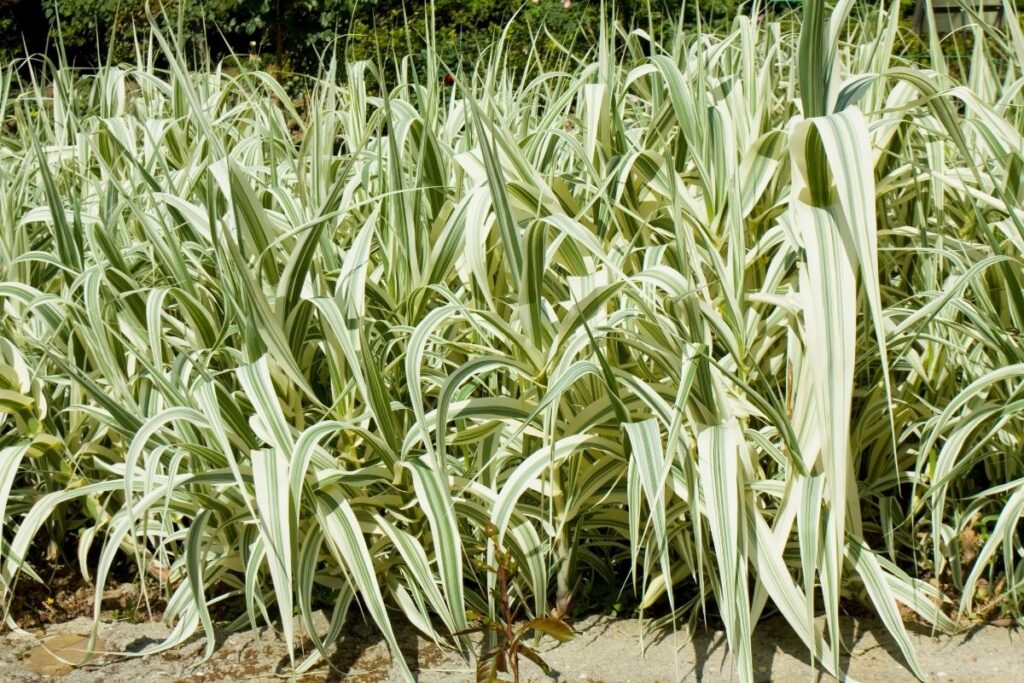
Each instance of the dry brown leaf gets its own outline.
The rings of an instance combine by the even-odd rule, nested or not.
[[[979,521],[980,517],[979,513],[975,513],[968,525],[960,532],[961,558],[962,563],[966,566],[972,564],[979,554],[981,542],[979,534],[974,529],[975,524]]]
[[[42,644],[33,648],[26,653],[23,663],[25,667],[39,674],[49,676],[60,675],[71,671],[73,667],[83,664],[90,658],[87,648],[89,637],[71,634],[60,634],[45,639]],[[102,641],[97,640],[95,648],[98,651],[104,649]]]
[[[166,582],[170,579],[171,571],[169,567],[155,561],[151,561],[147,568],[147,573],[152,577],[161,582]]]

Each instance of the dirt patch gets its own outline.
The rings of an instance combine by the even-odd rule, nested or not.
[[[85,581],[79,572],[69,572],[65,569],[41,574],[45,581],[40,583],[22,576],[11,596],[10,615],[20,627],[27,630],[37,629],[53,624],[65,623],[80,617],[92,617],[94,608],[95,586]],[[161,618],[165,604],[155,580],[147,580],[147,595],[143,595],[139,582],[128,578],[112,577],[101,596],[101,612],[105,618],[114,620],[147,621]]]
[[[47,640],[66,633],[79,638],[88,633],[92,622],[84,618],[48,626],[42,634],[8,634],[0,637],[0,680],[16,683],[47,680],[99,683],[154,681],[280,681],[283,677],[302,682],[389,683],[403,679],[383,640],[372,627],[356,621],[346,628],[339,643],[331,648],[329,662],[320,662],[304,674],[289,677],[291,667],[283,640],[271,629],[220,637],[213,656],[204,662],[205,640],[198,636],[175,650],[143,657],[133,654],[165,638],[170,630],[160,623],[101,622],[98,633],[110,651],[129,654],[92,660],[75,668],[44,673],[34,664],[38,645],[66,642]],[[688,639],[681,633],[642,633],[638,620],[591,617],[574,623],[578,636],[564,645],[545,640],[539,649],[561,681],[651,682],[697,680],[709,683],[735,680],[734,666],[721,631],[701,631]],[[974,681],[1001,683],[1016,679],[1024,666],[1024,636],[1012,629],[984,626],[957,637],[933,636],[930,632],[912,625],[910,633],[926,675],[935,682]],[[843,660],[851,676],[860,681],[914,681],[892,639],[875,619],[842,618],[843,637],[850,650]],[[754,635],[753,654],[756,680],[808,680],[815,675],[804,645],[782,620],[774,617],[759,624]],[[402,654],[418,681],[444,683],[472,680],[474,667],[452,650],[429,641],[407,625],[398,624],[396,632]],[[309,642],[300,628],[294,662],[301,663],[310,652]],[[548,681],[531,663],[523,662],[525,680]],[[822,674],[821,681],[834,680]]]

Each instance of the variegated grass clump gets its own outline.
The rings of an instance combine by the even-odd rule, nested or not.
[[[778,23],[741,16],[725,36],[686,30],[663,36],[606,28],[588,59],[518,74],[505,68],[502,40],[482,63],[449,74],[427,46],[425,62],[329,63],[299,107],[266,72],[187,63],[169,34],[155,30],[135,63],[84,73],[43,60],[0,69],[0,412],[0,589],[6,614],[17,583],[34,580],[47,543],[96,584],[95,612],[118,557],[159,579],[172,636],[148,652],[174,647],[201,629],[213,651],[211,604],[235,600],[246,606],[227,630],[276,623],[294,650],[296,613],[312,635],[315,652],[292,663],[301,672],[318,663],[358,601],[397,653],[391,622],[398,614],[442,642],[467,627],[466,612],[494,613],[493,582],[468,556],[490,523],[520,568],[512,598],[534,617],[584,601],[590,585],[619,585],[665,616],[653,624],[692,627],[709,612],[722,620],[742,680],[753,679],[749,635],[766,609],[781,613],[827,671],[840,671],[839,603],[860,600],[878,613],[920,676],[902,620],[911,612],[942,631],[993,608],[974,599],[984,581],[998,609],[1019,618],[1024,514],[1024,344],[1024,272],[1024,41],[1010,1],[1004,29],[974,26],[973,55],[952,75],[935,34],[927,69],[900,59],[896,6],[848,19],[853,1],[807,0],[800,33]],[[312,612],[327,606],[329,632],[314,629]]]

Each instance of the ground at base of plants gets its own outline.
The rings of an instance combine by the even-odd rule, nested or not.
[[[365,683],[401,681],[401,674],[392,664],[386,645],[370,626],[355,623],[332,651],[332,662],[342,674],[321,665],[305,675],[289,677],[285,645],[271,630],[261,631],[259,641],[248,631],[224,638],[210,661],[202,662],[205,640],[198,638],[181,648],[145,658],[104,657],[74,670],[41,656],[41,643],[56,643],[63,648],[77,636],[88,636],[92,621],[80,618],[25,634],[7,633],[0,637],[0,680],[15,683],[53,679],[72,682],[103,681],[261,681],[284,680]],[[590,617],[573,624],[579,636],[564,645],[545,640],[539,649],[562,681],[621,682],[690,681],[731,681],[736,677],[723,632],[703,631],[687,644],[682,634],[649,636],[641,655],[638,620]],[[1024,632],[986,625],[956,637],[932,636],[926,630],[910,625],[911,635],[925,671],[931,681],[1008,681],[1024,668]],[[914,681],[884,628],[876,619],[843,618],[844,636],[852,647],[850,658],[843,660],[851,676],[858,681]],[[753,638],[755,678],[760,681],[809,680],[812,675],[805,648],[781,618],[771,618],[758,625]],[[419,681],[471,681],[473,667],[404,626],[396,629],[401,649]],[[109,651],[136,651],[165,638],[168,629],[160,623],[102,622],[98,635]],[[551,681],[524,661],[524,680]],[[834,679],[823,674],[818,680],[829,681]]]

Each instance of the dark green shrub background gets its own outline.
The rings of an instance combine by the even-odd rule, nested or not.
[[[319,50],[323,50],[338,34],[351,59],[408,51],[409,39],[424,31],[425,4],[418,2],[404,3],[400,0],[372,0],[363,3],[341,0],[149,0],[155,12],[161,6],[171,25],[179,26],[186,42],[209,45],[216,58],[230,52],[248,53],[254,41],[263,62],[299,72],[315,69]],[[115,60],[134,60],[133,29],[142,36],[147,25],[144,0],[0,0],[0,58],[8,59],[25,54],[25,43],[31,53],[45,51],[48,32],[52,54],[58,19],[63,46],[70,60],[83,66],[105,61],[109,50]],[[522,17],[513,27],[512,44],[528,45],[531,29],[538,34],[544,26],[553,37],[579,51],[591,44],[599,24],[600,4],[597,0],[576,0],[566,9],[559,0],[520,3],[515,0],[435,0],[435,12],[439,52],[447,62],[472,60],[519,9]],[[742,0],[703,0],[699,3],[705,20],[715,22],[733,16]],[[646,25],[648,16],[647,0],[618,0],[615,11],[627,25],[636,20]],[[650,3],[650,15],[657,21],[677,16],[679,5]],[[697,2],[688,2],[687,19],[695,19]],[[538,47],[552,49],[554,43],[544,36]]]

